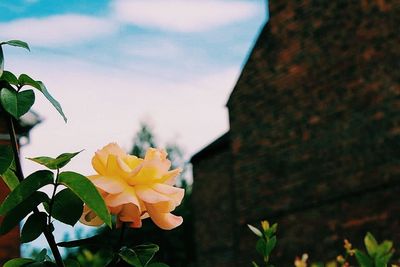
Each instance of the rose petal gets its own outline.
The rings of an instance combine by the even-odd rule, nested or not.
[[[162,183],[170,185],[174,185],[176,182],[176,178],[182,171],[182,169],[180,168],[179,168],[172,170],[167,172],[167,173],[163,175],[160,181]]]
[[[130,187],[126,187],[121,193],[117,194],[109,194],[105,199],[106,205],[110,207],[116,207],[125,204],[130,203],[136,205],[140,210],[140,204],[134,189]]]
[[[185,191],[181,188],[175,187],[169,185],[157,183],[152,186],[153,189],[158,192],[169,197],[173,202],[174,200],[175,206],[176,206],[180,204],[184,196]]]
[[[88,177],[92,182],[95,186],[108,193],[112,194],[116,194],[122,192],[127,186],[126,182],[122,179],[118,177],[107,177],[98,175],[94,175],[92,176],[88,176]]]
[[[146,202],[146,207],[150,216],[150,217],[155,224],[162,229],[166,230],[170,230],[177,227],[178,226],[183,223],[183,218],[179,216],[176,216],[170,213],[161,213],[157,212],[157,211],[152,204],[147,204]]]
[[[118,215],[119,220],[123,222],[132,222],[131,227],[137,228],[141,227],[142,224],[140,216],[140,212],[137,206],[132,204],[125,204],[122,209],[120,213]]]
[[[170,199],[169,197],[158,192],[148,186],[144,185],[137,185],[139,186],[135,186],[135,190],[138,197],[143,201],[149,203],[156,203],[164,201],[170,201]]]
[[[83,213],[79,221],[83,224],[90,226],[99,226],[105,223],[99,218],[95,212],[94,212],[89,208],[85,205],[84,208]]]

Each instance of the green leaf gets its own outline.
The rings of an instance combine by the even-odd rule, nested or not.
[[[259,265],[255,262],[253,261],[252,263],[253,267],[259,267]]]
[[[276,236],[273,236],[267,243],[265,249],[265,255],[270,255],[271,251],[275,248],[276,244],[277,241]]]
[[[377,255],[384,255],[390,252],[393,246],[393,242],[391,241],[386,240],[382,242],[378,247],[376,253],[377,251]]]
[[[35,258],[36,261],[40,261],[41,262],[45,260],[47,255],[47,249],[44,248],[44,250],[43,248]]]
[[[255,227],[249,224],[247,224],[248,228],[256,235],[260,237],[264,236],[263,235],[261,231]]]
[[[30,175],[26,178],[9,194],[0,207],[0,215],[4,215],[14,208],[20,203],[26,199],[30,196],[36,191],[46,185],[53,183],[53,172],[45,170],[41,170],[36,172],[35,172]]]
[[[122,248],[120,252],[119,253],[120,257],[127,263],[135,267],[144,267],[146,266],[142,264],[138,256],[135,251],[129,248]]]
[[[256,248],[257,252],[261,254],[263,256],[267,256],[265,255],[266,247],[266,241],[263,239],[259,239],[256,244]]]
[[[12,73],[8,71],[3,71],[3,75],[0,78],[2,80],[4,80],[10,84],[14,85],[18,85],[18,78]]]
[[[368,232],[365,237],[364,239],[364,243],[368,253],[371,257],[374,257],[376,253],[378,248],[378,244],[376,240],[372,234]]]
[[[276,223],[275,222],[272,226],[265,231],[265,235],[270,238],[276,233],[278,224]]]
[[[39,90],[40,90],[40,84],[36,81],[26,74],[21,74],[18,78],[18,83],[22,86],[28,85]]]
[[[56,109],[63,118],[66,123],[67,119],[65,115],[59,102],[52,97],[45,86],[42,81],[36,81],[26,74],[21,74],[18,79],[20,84],[23,85],[29,85],[38,90],[39,90]]]
[[[4,57],[3,50],[0,44],[0,78],[3,74],[4,68]]]
[[[17,258],[8,261],[2,266],[5,267],[21,267],[29,263],[35,262],[34,261],[34,260],[26,258]]]
[[[361,267],[374,267],[373,264],[373,262],[371,258],[363,252],[359,250],[356,250],[355,253],[356,258],[358,263],[360,266]]]
[[[11,165],[13,161],[13,151],[11,146],[9,145],[0,145],[0,174],[4,174]]]
[[[129,248],[125,247],[120,250],[119,254],[124,261],[136,267],[146,267],[159,249],[158,245],[152,244],[147,244],[145,245],[140,245],[133,248]],[[163,264],[159,267],[164,266]]]
[[[29,197],[19,204],[13,209],[9,212],[5,216],[0,227],[0,233],[1,235],[6,233],[13,229],[17,224],[31,212],[41,203],[49,200],[48,196],[44,192],[36,191]]]
[[[30,242],[34,240],[40,236],[46,226],[47,218],[47,214],[43,212],[38,212],[40,213],[33,213],[33,214],[29,216],[24,225],[21,232],[21,242],[24,243]]]
[[[0,45],[6,44],[12,46],[24,48],[28,50],[29,52],[30,50],[29,46],[26,42],[19,40],[8,40],[10,41],[1,42]]]
[[[151,260],[154,257],[155,253],[159,251],[159,247],[157,245],[153,244],[144,244],[146,245],[142,245],[136,246],[133,248],[135,252],[143,266],[147,266],[147,265]]]
[[[0,93],[1,103],[4,109],[10,114],[17,119],[29,111],[35,100],[35,96],[33,90],[28,90],[20,92],[16,92],[15,90],[11,90],[6,88],[3,88]]]
[[[7,171],[5,173],[1,174],[1,176],[3,180],[9,188],[11,191],[15,189],[18,185],[20,183],[17,177],[12,169],[7,169]]]
[[[80,265],[78,261],[70,259],[68,259],[64,261],[65,266],[68,267],[80,267]]]
[[[111,220],[111,216],[105,204],[104,200],[96,188],[90,180],[86,177],[80,174],[73,172],[63,172],[59,174],[59,183],[63,184],[69,188],[91,209],[97,214],[100,219],[104,222],[111,228],[112,226]]]
[[[44,261],[42,262],[36,262],[26,265],[26,267],[59,267],[54,262],[48,261]]]
[[[44,84],[40,81],[37,82],[40,84],[40,89],[39,89],[48,100],[55,108],[58,112],[63,118],[66,123],[67,121],[67,119],[65,115],[59,102],[51,96]]]
[[[67,259],[64,263],[66,267],[80,267],[80,266],[79,262],[76,261],[71,259]]]
[[[151,264],[147,266],[149,267],[169,267],[169,265],[163,263],[157,262],[153,263],[151,263]]]
[[[28,159],[33,161],[39,164],[46,166],[47,168],[55,170],[63,167],[70,162],[70,160],[84,150],[80,150],[82,151],[71,153],[64,153],[60,155],[55,158],[48,157],[42,156],[44,157],[28,158]]]
[[[69,225],[74,226],[81,216],[83,212],[83,201],[78,197],[76,195],[71,189],[67,188],[61,191],[55,195],[52,210],[52,217],[64,223]]]

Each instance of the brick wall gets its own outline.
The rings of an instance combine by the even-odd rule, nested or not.
[[[255,255],[254,250],[255,239],[245,225],[267,218],[280,224],[278,243],[275,259],[278,266],[290,266],[295,256],[307,251],[317,259],[333,256],[341,244],[343,236],[359,241],[368,229],[381,238],[392,238],[399,244],[398,225],[400,217],[395,199],[398,194],[400,150],[400,29],[400,5],[399,1],[371,0],[350,1],[346,0],[320,1],[270,0],[270,20],[260,35],[228,102],[230,121],[230,142],[232,191],[229,196],[234,196],[234,230],[231,235],[239,245],[237,249],[236,266],[247,266]],[[209,165],[194,164],[194,188],[213,184],[216,178],[206,175],[214,157],[222,156],[216,151],[214,156],[203,160]],[[196,214],[207,217],[207,210],[196,210]],[[199,244],[205,240],[207,232],[203,232]]]
[[[210,146],[200,154],[192,159],[193,165],[193,173],[197,180],[193,185],[192,201],[194,209],[194,221],[197,262],[198,266],[207,267],[231,267],[234,263],[235,252],[234,245],[234,224],[235,216],[233,208],[232,184],[231,175],[231,158],[229,146],[229,136],[225,135]]]

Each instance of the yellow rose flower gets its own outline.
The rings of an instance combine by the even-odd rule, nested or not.
[[[182,217],[176,216],[170,213],[180,204],[184,196],[184,189],[174,187],[176,177],[182,171],[179,169],[169,170],[171,166],[171,162],[167,159],[167,154],[164,150],[149,148],[146,153],[144,160],[135,156],[127,154],[115,143],[111,143],[100,150],[96,152],[92,160],[92,164],[97,174],[88,177],[98,189],[102,195],[111,214],[117,215],[118,223],[125,222],[129,222],[131,227],[139,228],[142,224],[141,220],[150,217],[155,224],[162,229],[169,230],[179,226],[183,221]],[[85,207],[80,221],[87,225],[97,226],[103,223],[89,207]]]

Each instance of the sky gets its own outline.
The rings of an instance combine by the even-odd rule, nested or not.
[[[31,52],[11,47],[4,47],[5,59],[5,69],[17,74],[26,73],[35,79],[43,81],[51,93],[61,104],[68,119],[66,124],[45,98],[38,94],[33,109],[39,114],[43,121],[32,130],[30,143],[22,148],[22,157],[50,156],[54,157],[65,152],[85,150],[68,165],[68,169],[89,175],[93,173],[90,162],[94,152],[111,142],[116,142],[129,152],[135,132],[143,121],[151,125],[161,146],[173,141],[183,148],[188,159],[229,129],[228,114],[225,105],[249,53],[260,30],[267,20],[268,14],[265,0],[55,0],[0,0],[0,40],[20,39],[29,43]],[[39,168],[35,163],[23,160],[24,173],[31,173]]]

